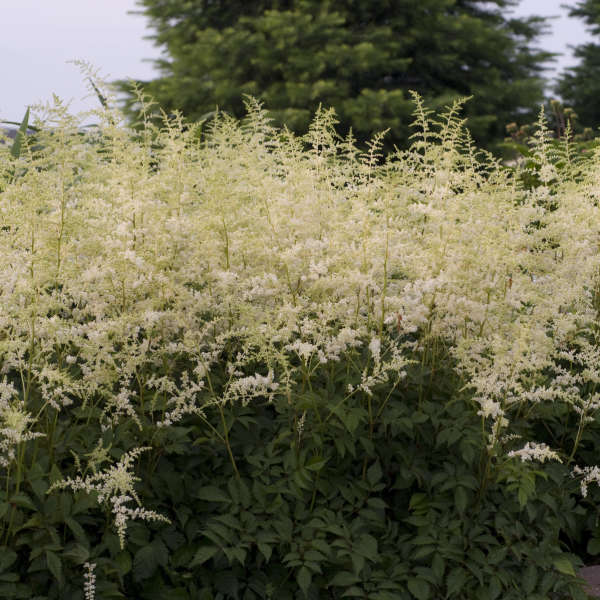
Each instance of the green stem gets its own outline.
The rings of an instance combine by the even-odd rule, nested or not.
[[[421,362],[421,375],[419,383],[419,388],[418,407],[419,411],[421,409],[424,393],[424,386],[423,381],[426,362],[426,356],[427,348],[426,344],[424,344]],[[425,341],[426,343],[426,338]]]
[[[309,512],[313,511],[316,499],[317,487],[318,479],[319,481],[320,472],[317,472],[316,475],[314,483],[311,501]]]
[[[15,494],[19,494],[22,476],[22,469],[24,458],[24,444],[22,443],[18,445],[17,458],[17,467],[15,489]],[[11,537],[16,510],[16,506],[12,503],[7,531],[6,532],[5,543],[7,546]],[[7,481],[7,492],[9,488]]]
[[[585,426],[585,421],[589,407],[596,389],[597,385],[594,381],[592,389],[588,396],[588,401],[583,409],[581,414],[575,441],[571,452],[567,461],[567,464],[571,463],[574,458],[576,452],[581,440]]]
[[[221,403],[217,404],[221,418],[221,422],[223,427],[224,435],[224,439],[228,454],[233,468],[237,479],[240,479],[240,475],[231,447],[229,439],[228,430],[223,409]]]
[[[353,395],[355,394],[355,391],[352,391],[341,399],[333,408],[331,408],[326,418],[324,419],[323,424],[326,424],[333,415],[338,408],[348,399]]]
[[[382,338],[385,319],[385,299],[387,291],[388,276],[387,275],[388,271],[387,266],[388,266],[389,246],[389,228],[386,233],[386,238],[385,255],[383,267],[383,288],[381,298],[381,303],[380,310],[381,314],[379,326],[379,335],[380,339]]]
[[[377,421],[381,415],[391,396],[394,391],[397,387],[400,382],[399,378],[394,384],[388,393],[384,401],[381,405],[375,416],[375,421]]]

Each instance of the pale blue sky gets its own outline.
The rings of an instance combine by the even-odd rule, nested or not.
[[[134,0],[7,0],[0,2],[2,25],[0,31],[0,119],[20,121],[28,104],[49,100],[53,92],[65,100],[74,99],[71,106],[74,113],[97,106],[97,99],[81,100],[88,92],[77,67],[65,62],[74,59],[82,59],[91,62],[109,79],[133,78],[148,79],[153,77],[154,71],[150,63],[143,62],[144,58],[158,57],[160,51],[149,41],[142,38],[152,32],[146,29],[146,17],[130,15],[126,11],[137,8]]]
[[[65,62],[72,59],[82,59],[92,62],[109,79],[133,78],[150,80],[155,74],[152,65],[142,60],[158,57],[160,51],[142,36],[152,33],[146,28],[146,20],[143,16],[127,15],[127,11],[136,8],[135,0],[5,0],[1,5],[2,27],[0,31],[0,119],[20,121],[28,104],[48,100],[53,92],[65,100],[72,100],[72,111],[78,111],[96,106],[97,99],[80,100],[88,93],[77,68]],[[561,0],[521,0],[515,15],[537,14],[562,16],[552,23],[552,33],[540,40],[540,46],[548,50],[566,53],[554,69],[573,64],[566,44],[577,44],[588,39],[581,22],[565,18],[566,11],[560,8]]]
[[[545,73],[550,80],[561,70],[577,63],[568,45],[579,45],[586,42],[593,41],[600,44],[600,39],[595,39],[586,32],[584,24],[581,19],[567,18],[568,10],[561,7],[561,3],[572,7],[579,3],[575,0],[521,0],[517,8],[512,11],[514,16],[526,16],[533,15],[559,17],[550,21],[549,33],[540,39],[537,45],[544,50],[563,53],[563,56],[556,57],[556,62],[548,65],[551,69]]]

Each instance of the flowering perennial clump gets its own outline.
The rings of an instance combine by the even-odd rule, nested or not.
[[[382,158],[379,136],[365,153],[336,133],[334,111],[320,110],[303,139],[273,127],[260,103],[247,99],[248,117],[241,123],[219,114],[207,125],[185,126],[180,116],[152,122],[144,106],[142,133],[129,131],[116,110],[93,112],[98,126],[84,129],[59,101],[40,108],[35,143],[24,140],[22,153],[16,158],[0,145],[0,239],[4,253],[0,277],[0,372],[0,466],[10,468],[19,445],[38,442],[61,414],[99,422],[107,437],[128,424],[147,439],[189,417],[208,422],[209,415],[219,415],[220,423],[209,424],[225,443],[235,469],[223,408],[283,397],[292,405],[318,374],[349,356],[358,376],[346,386],[345,403],[369,401],[377,389],[394,388],[405,379],[407,366],[436,347],[446,347],[481,419],[490,454],[495,456],[508,441],[522,445],[505,455],[523,460],[572,459],[587,423],[596,418],[600,403],[596,386],[600,381],[598,331],[600,255],[599,154],[593,156],[584,172],[568,165],[563,174],[551,163],[543,119],[531,153],[539,168],[540,185],[526,189],[518,176],[488,155],[476,152],[454,105],[440,118],[432,119],[416,96],[415,133],[412,149]],[[49,489],[93,492],[111,511],[122,546],[128,519],[168,520],[142,506],[134,487],[133,463],[148,446],[123,447],[117,464],[61,480]],[[563,403],[579,424],[571,457],[564,457],[546,445],[511,437],[511,419],[545,403]],[[311,409],[303,403],[294,426],[301,439]],[[575,471],[593,482],[595,471]],[[225,378],[214,374],[224,365]]]

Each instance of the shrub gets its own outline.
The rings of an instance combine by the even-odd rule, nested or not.
[[[4,598],[241,598],[513,598],[584,597],[574,570],[600,547],[595,523],[598,353],[598,205],[595,192],[597,155],[574,182],[568,170],[549,161],[543,121],[533,150],[540,163],[540,185],[530,189],[488,154],[476,152],[459,118],[460,102],[434,118],[415,96],[415,134],[412,149],[383,158],[379,135],[365,154],[336,134],[334,112],[320,109],[305,138],[272,127],[262,106],[248,98],[248,116],[240,123],[221,113],[207,126],[184,127],[177,116],[133,135],[109,106],[95,113],[99,126],[83,130],[60,102],[39,108],[34,138],[22,136],[19,153],[0,147],[3,267],[0,273],[1,314],[0,457],[2,463],[0,593]]]

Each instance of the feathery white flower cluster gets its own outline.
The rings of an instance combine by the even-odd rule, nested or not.
[[[83,565],[85,569],[84,576],[84,596],[85,600],[95,600],[96,594],[96,577],[94,572],[96,567],[95,563],[87,562]]]
[[[517,457],[523,462],[534,461],[544,462],[547,460],[555,460],[562,463],[562,461],[558,454],[554,451],[553,451],[544,443],[527,442],[522,449],[508,452],[506,456],[510,458]]]
[[[273,370],[269,370],[268,374],[264,376],[257,373],[253,375],[233,379],[228,385],[224,397],[224,401],[238,401],[243,405],[247,405],[250,400],[254,398],[261,397],[265,398],[270,402],[272,401],[275,393],[279,387],[278,383],[274,381],[274,374]]]
[[[101,417],[101,426],[103,431],[109,428],[118,425],[124,416],[130,418],[137,426],[141,430],[142,426],[133,403],[132,402],[136,395],[136,391],[123,386],[117,394],[111,395],[105,404],[103,410]]]
[[[198,398],[206,387],[204,381],[194,381],[188,372],[184,371],[181,375],[181,384],[178,389],[174,384],[172,387],[172,394],[168,402],[168,406],[173,408],[165,412],[164,418],[156,422],[158,427],[166,427],[180,421],[185,415],[192,414],[203,414],[203,406],[198,404]],[[158,380],[152,378],[148,383],[148,388],[157,387]],[[205,370],[198,365],[193,373],[202,372]]]
[[[600,468],[597,466],[587,466],[582,468],[578,466],[575,466],[572,471],[572,476],[583,476],[580,485],[581,493],[583,497],[587,497],[588,489],[590,483],[595,483],[600,486]]]
[[[360,383],[355,387],[349,384],[347,388],[349,393],[363,392],[368,396],[373,396],[373,387],[390,381],[391,374],[395,374],[396,384],[403,379],[406,375],[405,367],[412,362],[404,353],[404,345],[391,343],[382,357],[381,350],[381,340],[377,337],[373,337],[369,345],[369,349],[374,362],[371,367],[367,366],[363,370]],[[389,357],[385,356],[389,353]]]
[[[141,502],[134,488],[135,482],[140,480],[131,471],[133,462],[142,453],[152,448],[146,447],[137,447],[123,454],[116,465],[104,470],[84,477],[69,478],[53,483],[46,493],[50,493],[55,490],[68,488],[74,491],[82,490],[89,494],[96,493],[98,504],[109,504],[112,512],[121,547],[124,547],[127,525],[127,521],[136,519],[160,521],[170,523],[169,519],[153,511],[147,510],[141,507]],[[131,508],[125,505],[133,500],[139,505],[135,508]]]
[[[17,391],[13,385],[4,379],[0,384],[0,466],[7,467],[11,462],[15,460],[15,450],[20,444],[39,437],[43,437],[45,434],[41,432],[34,432],[30,430],[30,426],[35,423],[35,419],[27,412],[23,401],[19,400]]]

